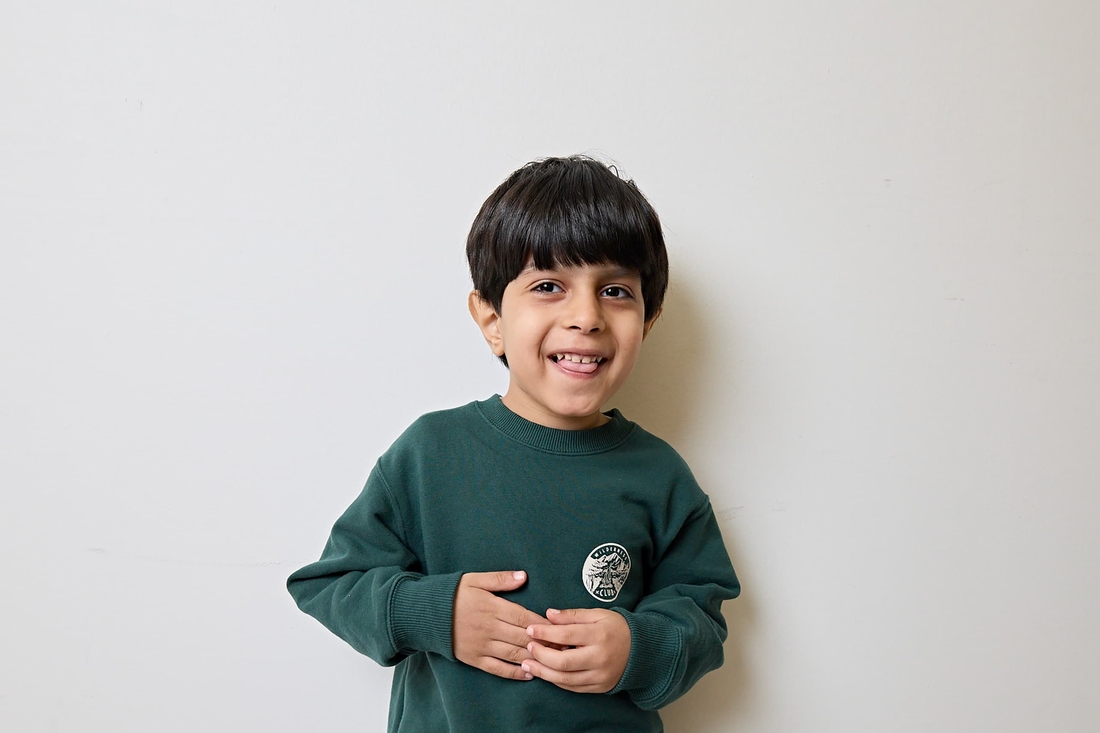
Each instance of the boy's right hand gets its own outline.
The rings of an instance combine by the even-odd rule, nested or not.
[[[522,661],[532,657],[526,647],[532,640],[525,630],[532,624],[548,624],[545,618],[519,605],[499,597],[495,593],[516,590],[526,582],[527,576],[523,571],[501,571],[482,573],[467,573],[462,575],[456,592],[453,619],[453,651],[458,660],[499,677],[528,681],[533,677],[519,666]]]

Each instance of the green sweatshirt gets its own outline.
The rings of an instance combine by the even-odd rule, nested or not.
[[[287,584],[297,604],[353,647],[383,665],[396,665],[390,707],[390,731],[660,731],[663,727],[655,710],[685,693],[703,674],[721,665],[726,627],[720,611],[722,601],[736,596],[740,589],[708,500],[675,450],[612,410],[610,423],[590,430],[569,431],[543,427],[513,414],[497,397],[421,417],[378,460],[362,493],[337,521],[320,560],[293,573]],[[573,694],[542,680],[521,681],[501,679],[455,660],[452,648],[453,600],[462,573],[522,569],[529,575],[522,589],[501,595],[543,616],[548,608],[610,608],[625,617],[631,631],[631,651],[626,669],[617,687],[607,694]]]

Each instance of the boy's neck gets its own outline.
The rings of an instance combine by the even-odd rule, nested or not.
[[[538,404],[526,398],[519,389],[510,386],[509,390],[501,399],[502,404],[515,414],[531,422],[550,428],[566,430],[583,430],[599,427],[608,423],[611,419],[601,412],[581,416],[559,415],[539,408]]]

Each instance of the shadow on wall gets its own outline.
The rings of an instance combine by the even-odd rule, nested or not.
[[[662,314],[654,325],[642,348],[640,357],[631,376],[614,398],[614,404],[620,408],[626,417],[675,445],[682,445],[689,432],[687,427],[703,406],[704,388],[701,377],[706,361],[706,340],[692,302],[686,299],[680,288],[670,287],[665,300]]]
[[[669,288],[663,313],[647,339],[635,371],[613,401],[625,416],[676,446],[683,446],[691,436],[690,423],[706,411],[706,401],[714,388],[705,384],[704,374],[714,375],[723,373],[708,362],[715,355],[708,351],[707,330],[694,305],[685,294],[686,288]],[[751,675],[745,660],[744,643],[753,627],[754,611],[750,596],[743,596],[722,605],[730,636],[724,645],[725,661],[723,667],[707,675],[683,698],[661,712],[667,730],[700,733],[729,730],[732,720],[745,718],[751,703]],[[745,581],[732,534],[724,526],[723,538],[741,581]]]

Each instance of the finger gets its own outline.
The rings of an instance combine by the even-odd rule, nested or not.
[[[523,681],[532,679],[533,675],[527,670],[518,665],[507,663],[497,658],[490,656],[485,656],[478,659],[475,666],[484,671],[499,677],[507,679],[511,679]]]
[[[520,587],[526,582],[527,576],[524,571],[494,571],[496,572],[472,573],[464,573],[460,581],[474,587],[493,592],[500,592],[514,590]]]
[[[520,605],[502,598],[497,598],[494,602],[494,612],[498,619],[511,625],[520,627],[525,629],[534,624],[547,624],[547,619],[532,611]]]
[[[501,623],[492,627],[488,631],[489,638],[494,641],[525,649],[533,639],[524,628]],[[555,649],[561,649],[567,646],[548,640],[539,640],[543,645]]]
[[[521,607],[501,599],[496,599],[509,606],[520,610],[514,619],[502,618],[495,616],[483,627],[485,635],[490,639],[525,648],[532,638],[527,631],[534,625],[540,625],[546,628],[554,628],[547,626],[547,620]],[[543,638],[542,642],[550,647],[557,648],[561,646],[550,640]],[[511,615],[507,611],[500,615],[507,617]],[[512,621],[522,622],[517,624]]]
[[[539,662],[536,658],[522,662],[520,668],[527,673],[544,680],[564,689],[576,692],[598,692],[602,691],[594,673],[588,670],[578,671],[579,672],[557,670]]]
[[[526,628],[510,624],[497,619],[485,629],[486,637],[490,640],[524,648],[533,640],[527,632]]]
[[[544,666],[559,672],[575,672],[587,670],[593,668],[595,654],[590,647],[555,649],[533,641],[526,646],[527,650],[532,658]]]
[[[532,640],[564,647],[578,647],[592,644],[596,638],[592,624],[573,624],[558,626],[543,624],[533,624],[524,631]]]
[[[578,609],[568,609],[564,610],[554,609],[548,609],[546,618],[553,624],[581,624],[596,623],[605,618],[608,613],[616,613],[613,611],[609,611],[605,609],[587,608],[582,608]]]
[[[491,656],[509,664],[517,665],[531,658],[531,652],[524,646],[517,646],[504,642],[490,641],[485,644],[481,650],[482,656]]]

